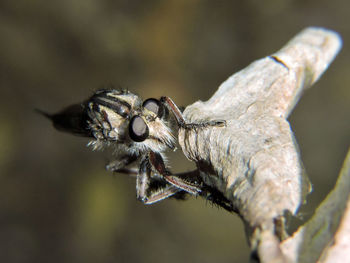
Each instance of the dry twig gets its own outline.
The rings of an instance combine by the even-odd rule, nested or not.
[[[296,104],[303,91],[319,79],[341,48],[341,38],[334,32],[320,28],[306,28],[277,53],[254,62],[246,68],[232,76],[222,84],[214,95],[206,102],[199,101],[187,107],[184,112],[184,116],[188,122],[194,123],[212,120],[226,120],[226,127],[212,127],[194,131],[180,128],[179,141],[185,156],[196,163],[206,184],[220,191],[237,209],[245,224],[250,245],[253,251],[257,253],[261,262],[298,262],[301,251],[296,248],[292,254],[288,253],[286,240],[281,250],[280,242],[285,238],[285,215],[290,214],[295,215],[299,207],[305,200],[305,196],[310,190],[310,183],[304,174],[296,142],[289,124],[286,119]],[[301,238],[295,243],[297,247],[304,243],[304,231]],[[319,253],[313,257],[313,259],[318,259]]]

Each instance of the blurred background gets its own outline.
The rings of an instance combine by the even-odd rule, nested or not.
[[[34,113],[33,109],[38,108],[53,112],[61,110],[64,106],[84,100],[96,89],[111,86],[127,88],[145,98],[168,95],[179,105],[188,105],[197,100],[207,100],[225,79],[251,62],[276,51],[297,33],[307,26],[321,26],[335,30],[342,35],[344,43],[342,51],[317,84],[305,93],[290,118],[294,130],[299,143],[304,164],[315,189],[308,199],[308,205],[303,210],[303,216],[308,217],[333,186],[350,143],[350,23],[349,18],[350,2],[346,0],[303,0],[229,1],[173,0],[166,1],[66,0],[54,1],[32,0],[0,0],[0,258],[1,262],[248,262],[249,252],[242,224],[238,217],[215,207],[201,199],[190,198],[186,201],[167,200],[147,207],[135,199],[135,179],[124,175],[111,175],[103,167],[111,157],[103,153],[92,152],[86,146],[88,140],[57,132],[46,119]],[[171,162],[174,172],[189,170],[194,166],[179,153]]]

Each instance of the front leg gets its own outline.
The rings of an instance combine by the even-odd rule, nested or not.
[[[227,125],[225,120],[213,120],[197,123],[187,123],[183,117],[182,113],[175,103],[173,102],[171,98],[164,96],[159,100],[173,113],[173,114],[177,122],[177,123],[180,128],[189,129],[205,128],[209,126],[219,127],[223,127]]]
[[[122,157],[107,164],[106,166],[106,170],[113,172],[123,173],[131,175],[137,175],[138,171],[134,169],[128,168],[124,168],[128,165],[132,163],[137,160],[137,157],[134,155],[126,155]]]
[[[193,195],[198,195],[201,191],[200,184],[199,184],[195,182],[190,182],[176,175],[173,175],[166,169],[162,156],[158,153],[151,151],[150,150],[149,156],[149,160],[152,165],[157,172],[168,182],[172,185],[185,191]]]
[[[141,201],[146,204],[152,204],[172,196],[181,192],[182,190],[157,178],[152,178],[151,176],[152,170],[151,165],[148,156],[141,161],[139,172],[136,181],[137,199]]]

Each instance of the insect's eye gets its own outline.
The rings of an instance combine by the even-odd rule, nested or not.
[[[162,108],[160,103],[159,100],[153,98],[149,98],[143,102],[142,106],[150,111],[154,112],[159,118],[162,114]]]
[[[131,120],[129,126],[129,134],[131,139],[136,142],[141,142],[145,140],[148,137],[149,133],[149,129],[147,125],[143,119],[139,116],[134,116]]]

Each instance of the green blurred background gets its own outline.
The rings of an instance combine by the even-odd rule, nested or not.
[[[199,99],[206,100],[228,76],[255,60],[276,51],[298,32],[308,26],[323,26],[338,31],[344,39],[343,50],[318,83],[303,96],[290,119],[300,145],[303,161],[315,188],[303,213],[304,217],[309,217],[314,208],[333,186],[349,145],[350,125],[350,21],[349,17],[350,1],[344,0],[274,0],[220,1],[180,0],[161,1],[65,0],[58,1],[28,0],[0,0],[0,256],[0,262],[243,262],[247,262],[249,253],[242,224],[238,217],[216,208],[201,199],[192,198],[184,202],[169,200],[147,207],[135,199],[135,180],[124,175],[111,176],[103,167],[111,157],[102,153],[92,152],[85,146],[88,140],[56,132],[47,120],[33,112],[37,107],[54,113],[70,103],[78,102],[88,97],[95,89],[112,85],[129,89],[145,98],[169,95],[179,105],[188,105]],[[193,165],[179,154],[170,161],[175,172],[189,170]]]

